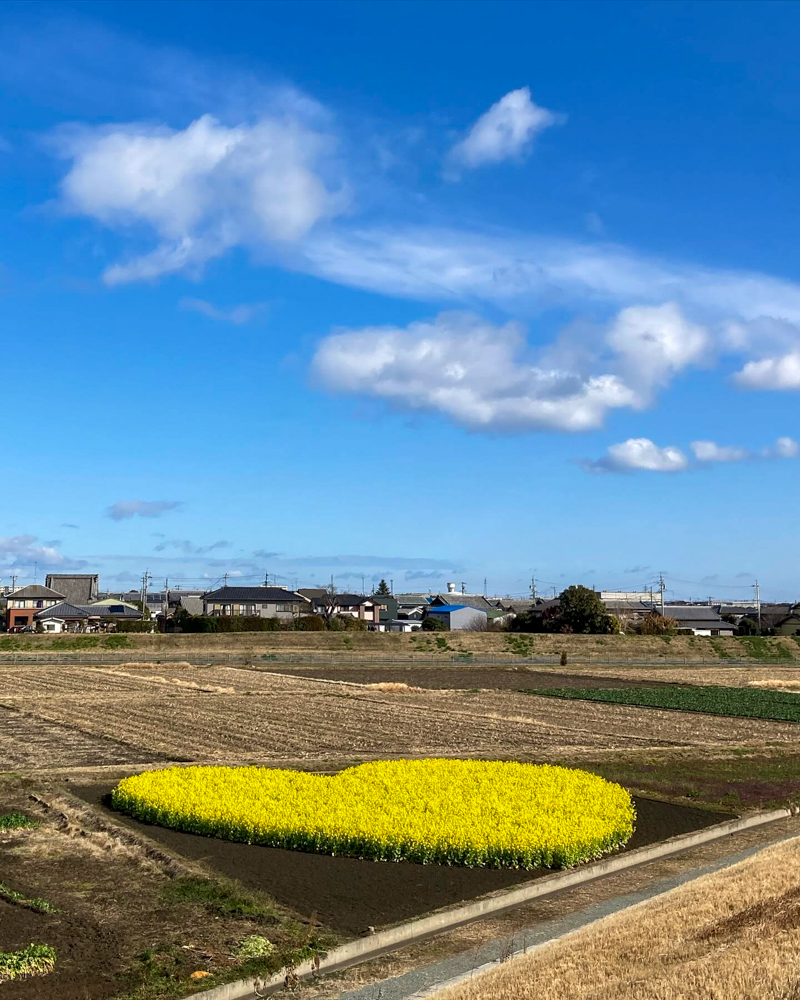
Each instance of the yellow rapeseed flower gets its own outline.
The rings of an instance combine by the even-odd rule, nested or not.
[[[113,806],[140,819],[175,829],[249,843],[369,859],[464,865],[472,867],[566,867],[598,857],[626,843],[634,831],[635,810],[627,790],[588,772],[547,765],[496,762],[429,759],[373,762],[350,768],[334,776],[256,767],[198,766],[151,771],[123,779],[113,792]]]

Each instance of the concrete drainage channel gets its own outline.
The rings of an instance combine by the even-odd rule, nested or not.
[[[293,970],[299,979],[303,979],[339,971],[350,966],[377,958],[386,953],[467,924],[486,916],[496,915],[523,905],[535,899],[627,869],[654,861],[736,833],[798,815],[798,809],[794,807],[763,812],[727,821],[623,854],[616,855],[578,869],[560,872],[462,904],[437,911],[433,913],[346,943],[332,950],[316,962],[305,963]],[[198,1000],[251,1000],[258,995],[279,992],[283,987],[287,972],[283,970],[259,985],[257,994],[252,980],[230,983],[193,995]],[[407,995],[426,996],[435,990],[431,990]],[[485,967],[492,967],[497,961],[491,961]]]

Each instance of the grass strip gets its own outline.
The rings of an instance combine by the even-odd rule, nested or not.
[[[6,901],[23,907],[38,913],[51,914],[61,912],[46,900],[38,897],[26,898],[23,894],[11,889],[2,883],[0,883],[0,898]]]
[[[715,686],[676,686],[657,687],[581,688],[526,689],[524,693],[532,695],[674,710],[759,719],[794,722],[800,722],[800,695],[767,689],[743,688]]]
[[[0,831],[30,828],[35,828],[40,825],[39,821],[20,812],[8,812],[10,813],[0,814]]]
[[[0,952],[0,983],[35,976],[45,975],[51,972],[54,968],[57,956],[55,950],[50,945],[33,943],[22,949],[14,952]]]
[[[187,877],[176,879],[165,886],[162,892],[165,902],[200,905],[213,914],[221,916],[248,919],[273,923],[277,920],[274,905],[269,901],[260,899],[255,895],[241,890],[236,886],[213,882],[204,878]]]

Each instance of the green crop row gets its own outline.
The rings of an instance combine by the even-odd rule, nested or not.
[[[774,690],[712,686],[663,686],[658,687],[578,688],[527,689],[526,694],[655,708],[689,711],[711,714],[795,722],[800,722],[800,695]]]
[[[7,981],[47,974],[53,970],[56,960],[56,952],[51,946],[44,944],[31,944],[20,950],[12,952],[0,952],[0,983]]]

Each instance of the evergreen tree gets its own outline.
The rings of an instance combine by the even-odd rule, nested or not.
[[[390,596],[391,592],[389,587],[385,579],[381,579],[381,580],[375,593],[378,596]]]

